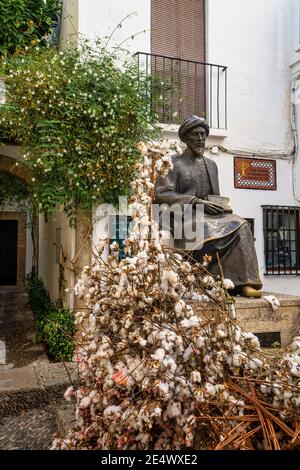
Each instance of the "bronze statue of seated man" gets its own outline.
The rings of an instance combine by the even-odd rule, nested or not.
[[[179,137],[188,146],[182,155],[176,155],[172,157],[173,167],[165,177],[158,177],[155,188],[155,202],[170,207],[175,204],[183,206],[187,204],[192,204],[192,218],[196,217],[195,205],[204,204],[204,232],[203,243],[195,247],[193,254],[194,259],[201,262],[205,254],[210,255],[212,259],[208,270],[214,275],[220,275],[220,263],[225,278],[231,279],[235,286],[234,292],[246,297],[261,297],[262,284],[259,275],[257,258],[255,250],[253,236],[248,222],[240,217],[227,211],[220,205],[208,200],[209,195],[220,195],[217,164],[212,160],[204,157],[205,141],[209,133],[209,127],[205,119],[195,116],[191,116],[183,121],[179,129]],[[182,249],[186,240],[174,240],[174,248]]]

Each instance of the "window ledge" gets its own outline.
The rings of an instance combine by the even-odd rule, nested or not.
[[[268,276],[281,276],[279,277],[286,276],[300,276],[300,272],[295,270],[294,272],[290,272],[286,273],[279,271],[281,272],[276,271],[272,272],[266,272],[265,271],[264,276],[270,277]]]

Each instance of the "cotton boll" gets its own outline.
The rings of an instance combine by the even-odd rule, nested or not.
[[[64,398],[68,401],[71,401],[71,399],[74,395],[75,396],[74,388],[75,387],[72,386],[68,387],[68,388],[64,394]]]
[[[190,295],[190,299],[194,301],[206,303],[210,302],[210,300],[208,296],[201,294],[199,294],[195,292]]]
[[[165,356],[165,351],[161,348],[160,348],[156,350],[154,354],[151,355],[151,357],[155,360],[160,361],[158,362],[162,362]]]
[[[300,397],[296,397],[294,398],[293,399],[294,404],[295,402],[296,407],[300,408]]]
[[[300,355],[300,336],[298,336],[294,338],[292,343],[290,347],[291,351],[292,351],[293,355]]]
[[[190,378],[191,382],[196,383],[201,383],[202,380],[201,375],[199,371],[194,371],[190,374]]]
[[[161,284],[164,291],[166,292],[168,288],[168,285],[175,286],[177,285],[178,281],[178,274],[173,271],[169,270],[164,270],[161,281]]]
[[[172,343],[169,342],[165,340],[162,340],[161,344],[162,348],[167,352],[170,352],[172,349]]]
[[[261,385],[260,388],[263,394],[266,395],[268,393],[269,389],[266,385]]]
[[[243,361],[242,356],[240,354],[234,353],[232,359],[232,363],[234,367],[240,367],[242,365]]]
[[[227,336],[227,335],[226,331],[219,329],[216,332],[216,337],[219,338],[223,338]]]
[[[262,361],[256,358],[254,358],[249,361],[249,367],[254,370],[255,370],[261,367],[263,363],[262,362]]]
[[[193,348],[190,346],[188,346],[185,351],[183,357],[184,362],[186,362],[190,359],[189,358],[193,352]]]
[[[166,383],[160,382],[158,386],[159,389],[163,395],[164,395],[168,394],[169,390],[169,385]]]
[[[240,328],[238,326],[235,328],[234,335],[234,339],[236,343],[239,343],[241,338],[242,333]]]
[[[280,303],[278,299],[273,295],[268,295],[270,296],[266,296],[262,297],[271,305],[273,311],[277,311],[280,306]]]
[[[203,279],[203,283],[207,285],[205,286],[211,287],[209,286],[214,286],[215,282],[214,278],[211,276],[205,276]]]
[[[157,261],[160,263],[165,263],[166,259],[165,254],[161,253],[160,252],[157,256]]]
[[[191,327],[194,327],[199,325],[201,320],[200,318],[194,315],[195,316],[191,316],[189,320],[190,322]]]
[[[180,322],[180,326],[183,328],[190,328],[191,324],[190,326],[190,322],[189,319],[185,319]]]
[[[169,401],[167,408],[167,414],[170,419],[174,418],[181,415],[181,404],[180,402],[176,402],[172,400]]]
[[[185,305],[184,301],[181,300],[175,304],[175,308],[174,308],[177,319],[178,317],[179,319],[183,311],[183,309]]]
[[[91,398],[89,397],[85,397],[82,399],[81,400],[79,404],[79,408],[84,409],[88,407],[91,403]]]
[[[250,340],[250,346],[254,348],[260,348],[260,343],[258,338],[254,335],[253,336]]]
[[[293,364],[290,370],[290,373],[294,376],[300,378],[300,366],[297,364]]]
[[[204,391],[205,395],[212,397],[214,397],[215,396],[217,391],[216,387],[208,382],[207,382],[204,387]]]
[[[105,417],[108,417],[115,414],[120,414],[121,410],[121,407],[119,406],[113,406],[115,405],[107,407],[104,411],[103,414]]]
[[[150,416],[153,417],[160,417],[162,413],[162,409],[158,407],[154,408]]]
[[[171,373],[175,373],[176,369],[177,369],[177,365],[173,359],[169,357],[165,357],[165,359],[163,361],[163,365],[171,371]]]
[[[144,338],[140,338],[139,341],[140,346],[144,348],[147,344],[147,342]]]
[[[205,343],[205,338],[202,336],[198,336],[196,340],[196,344],[198,348],[202,349],[204,347]]]
[[[230,290],[230,289],[234,289],[235,286],[233,282],[229,279],[224,279],[223,281],[223,285],[225,289]]]

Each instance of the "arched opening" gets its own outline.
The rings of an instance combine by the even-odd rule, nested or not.
[[[29,182],[29,170],[24,164],[17,162],[17,160],[8,156],[0,155],[0,287],[12,287],[23,288],[25,284],[26,274],[29,273],[34,265],[35,245],[35,236],[36,231],[34,214],[32,208],[28,186]]]

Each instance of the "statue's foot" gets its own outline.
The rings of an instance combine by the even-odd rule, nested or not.
[[[261,298],[262,296],[262,292],[250,286],[243,286],[242,291],[241,289],[241,294],[243,297],[250,298]]]

